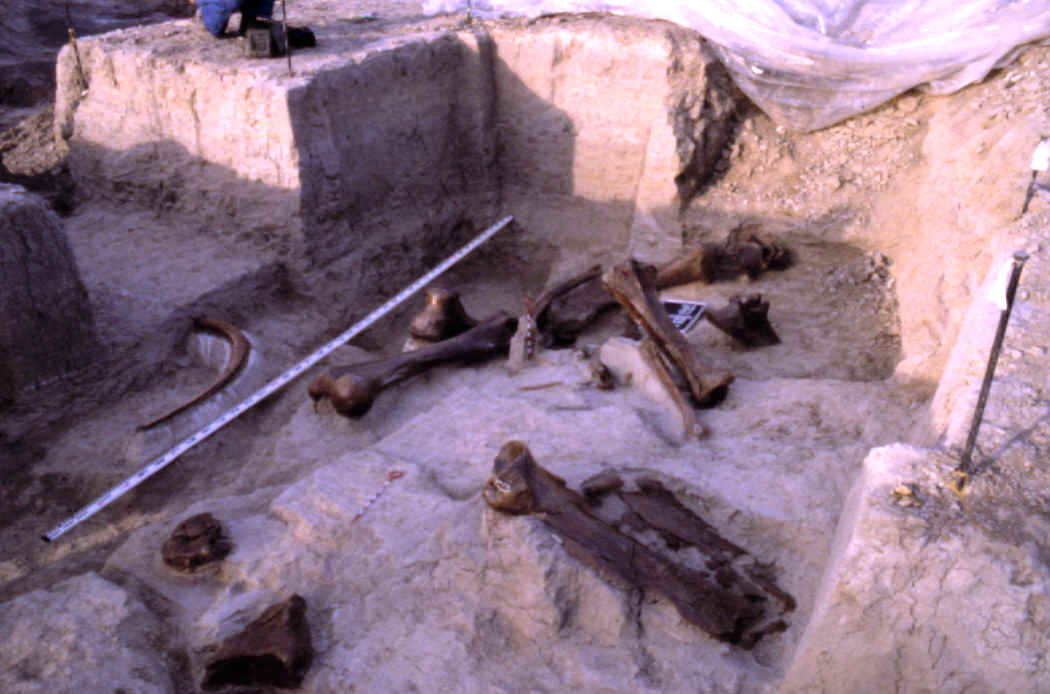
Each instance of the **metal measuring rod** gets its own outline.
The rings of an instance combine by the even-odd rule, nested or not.
[[[239,416],[278,390],[367,328],[398,305],[413,295],[513,221],[513,215],[507,215],[488,228],[453,254],[348,329],[284,372],[238,404],[149,463],[137,472],[93,501],[41,537],[50,543],[165,467],[186,452],[231,422]]]
[[[994,298],[998,304],[1001,312],[996,334],[994,339],[971,426],[956,472],[959,478],[956,490],[961,493],[964,488],[967,480],[972,471],[972,456],[1000,352],[1014,302],[1021,272],[1029,256],[1023,251],[1014,252],[1010,273],[1003,296],[999,296],[997,292]]]

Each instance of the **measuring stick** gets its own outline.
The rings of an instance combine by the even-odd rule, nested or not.
[[[300,375],[312,366],[373,324],[380,318],[421,289],[513,221],[513,215],[507,215],[480,234],[441,263],[401,291],[347,330],[284,372],[237,405],[149,463],[137,472],[93,501],[43,536],[44,541],[51,542],[108,505],[251,408]]]
[[[292,49],[288,32],[286,5],[286,0],[282,0],[282,24],[284,36],[289,76],[294,76],[294,72],[292,68],[292,61],[291,59]]]
[[[1000,318],[993,342],[966,443],[956,470],[960,478],[956,490],[961,493],[972,470],[972,455],[983,416],[1008,323],[1012,310],[1021,273],[1029,255],[1023,251],[1018,251],[1014,253],[1004,293],[1000,295],[996,292],[995,300],[1000,308]]]

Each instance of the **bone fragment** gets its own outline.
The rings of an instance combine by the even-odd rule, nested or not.
[[[427,302],[424,309],[411,320],[409,331],[412,337],[422,342],[434,343],[455,337],[478,325],[478,321],[469,316],[462,304],[458,292],[440,287],[429,287],[425,290]]]
[[[594,266],[582,274],[565,281],[546,291],[536,302],[535,314],[543,347],[565,347],[573,345],[577,337],[604,314],[617,306],[617,301],[602,287],[600,266]]]
[[[209,513],[202,513],[184,520],[173,531],[171,535],[164,543],[161,550],[164,563],[177,570],[185,572],[192,572],[205,565],[223,559],[233,548],[233,544],[225,535],[220,522]]]
[[[719,309],[705,311],[704,316],[710,323],[746,346],[756,347],[777,344],[781,341],[768,319],[769,302],[763,300],[761,294],[755,293],[744,296],[740,295],[732,296],[727,305]]]
[[[680,433],[683,440],[703,437],[708,433],[705,427],[696,420],[694,409],[679,390],[667,365],[664,360],[660,351],[652,339],[647,337],[639,344],[639,353],[642,360],[647,364],[674,407],[677,414],[680,427]]]
[[[270,607],[241,632],[214,646],[217,652],[207,664],[201,688],[209,691],[231,686],[260,687],[298,688],[302,682],[314,656],[310,631],[306,616],[306,601],[300,595],[294,595],[288,600]]]
[[[546,312],[554,300],[570,292],[579,286],[599,278],[601,274],[601,265],[595,265],[579,275],[575,276],[563,281],[544,291],[534,303],[534,312],[537,317],[542,317]]]
[[[755,279],[767,270],[777,270],[789,267],[793,262],[793,255],[789,249],[779,244],[762,240],[754,232],[757,226],[740,226],[733,230],[722,244],[706,243],[665,264],[658,269],[654,286],[659,289],[700,281],[706,284],[735,279],[743,275]]]
[[[630,260],[603,272],[602,278],[603,285],[627,311],[643,331],[682,373],[697,404],[702,406],[715,404],[724,398],[734,377],[730,371],[717,369],[703,361],[672,323],[652,286],[651,280],[644,277],[637,262]]]
[[[679,543],[705,547],[708,554],[721,561],[729,561],[745,553],[743,549],[721,537],[713,527],[684,507],[659,481],[648,478],[641,478],[635,481],[640,491],[620,494],[622,499],[652,527],[675,537]]]
[[[615,380],[613,374],[600,358],[601,350],[590,346],[582,346],[575,348],[574,353],[580,374],[585,378],[586,382],[601,390],[612,390],[615,386]]]
[[[613,526],[593,513],[587,500],[567,487],[564,480],[537,464],[526,445],[519,441],[511,441],[503,446],[493,465],[493,475],[483,489],[483,498],[493,509],[514,514],[535,514],[562,539],[567,551],[581,561],[632,587],[657,592],[671,601],[683,618],[720,640],[751,648],[767,630],[756,631],[766,617],[765,598],[750,584],[743,584],[735,573],[698,570],[673,560]],[[598,497],[605,491],[619,491],[617,480],[612,479],[592,490]]]
[[[623,492],[624,484],[601,492],[595,482],[611,472],[606,471],[582,483],[582,488],[589,488],[588,501],[594,506],[598,506],[602,495],[612,492],[636,514],[644,529],[655,530],[662,535],[666,544],[677,549],[684,546],[701,547],[709,567],[715,569],[720,582],[730,582],[746,594],[771,597],[780,604],[779,614],[771,613],[771,619],[794,610],[797,604],[793,597],[777,585],[772,574],[772,565],[759,562],[744,549],[721,536],[716,529],[685,506],[658,480],[642,475],[633,481],[639,491]],[[777,630],[777,626],[771,623],[766,630]]]
[[[589,501],[593,498],[597,498],[612,492],[617,492],[624,487],[624,481],[621,476],[609,470],[605,470],[584,481],[581,485],[581,492]]]
[[[346,366],[336,367],[310,383],[308,392],[316,407],[320,400],[328,398],[337,412],[348,417],[356,417],[364,415],[382,390],[399,381],[444,363],[478,361],[506,351],[516,323],[515,319],[500,313],[459,336],[416,350],[402,353],[392,357]]]
[[[599,359],[609,370],[617,382],[630,385],[649,400],[658,405],[677,425],[676,435],[683,441],[693,437],[701,437],[707,432],[696,420],[693,407],[679,388],[655,344],[647,338],[640,341],[616,337],[606,341],[599,352]]]

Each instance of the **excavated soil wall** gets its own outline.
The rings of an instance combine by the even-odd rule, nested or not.
[[[287,77],[282,62],[252,63],[207,45],[201,60],[155,45],[193,40],[185,35],[169,37],[159,28],[137,30],[153,47],[148,51],[130,49],[121,33],[82,43],[80,61],[92,87],[84,96],[60,91],[55,130],[69,141],[71,166],[87,197],[159,207],[173,213],[191,214],[218,235],[252,236],[256,253],[270,253],[290,264],[315,291],[335,276],[344,293],[347,277],[359,278],[350,296],[404,281],[422,265],[464,238],[468,226],[511,207],[527,233],[517,254],[532,281],[543,281],[552,263],[620,257],[630,248],[635,255],[664,259],[679,248],[677,185],[687,190],[709,174],[728,142],[739,97],[695,34],[666,25],[577,19],[530,28],[444,32],[397,38],[380,50],[343,51],[325,46],[296,56],[296,77]],[[60,82],[72,85],[77,67],[68,49],[59,60]],[[599,83],[585,76],[605,75]]]

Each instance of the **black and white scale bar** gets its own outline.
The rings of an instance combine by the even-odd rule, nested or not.
[[[269,382],[253,394],[149,463],[137,472],[93,501],[43,536],[44,541],[51,542],[108,505],[251,408],[297,377],[341,346],[376,322],[380,318],[417,292],[513,221],[513,215],[506,215],[438,265],[341,334]]]

